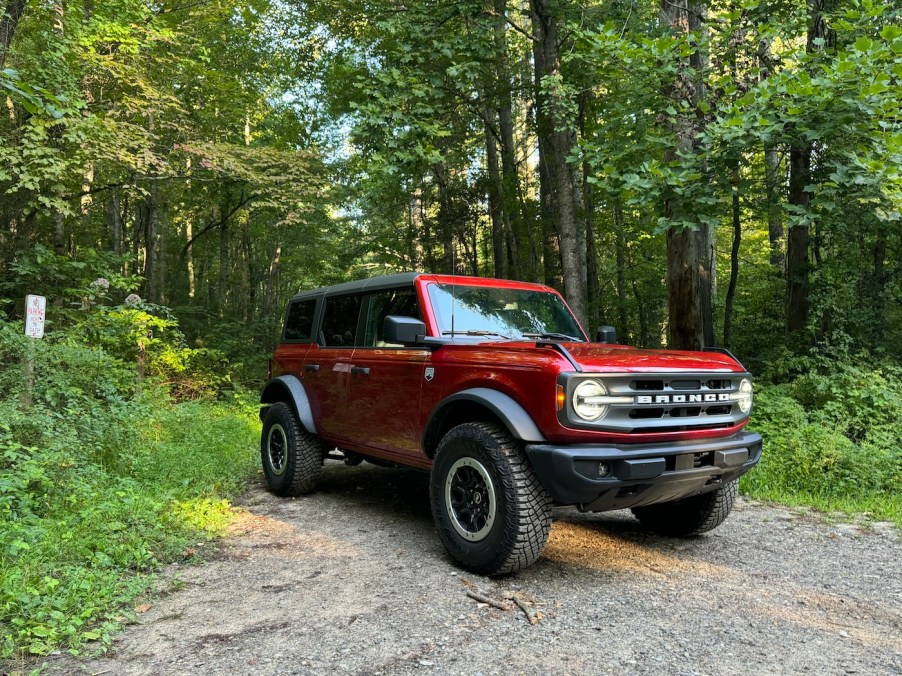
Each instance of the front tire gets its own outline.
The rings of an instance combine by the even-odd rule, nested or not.
[[[711,530],[720,525],[729,515],[738,493],[737,482],[733,480],[717,490],[684,499],[642,507],[633,508],[632,512],[644,526],[661,535],[675,537],[689,537],[698,535]]]
[[[264,474],[268,485],[272,492],[282,497],[303,495],[314,490],[322,472],[322,458],[321,445],[316,437],[303,430],[294,412],[284,401],[270,405],[264,419],[261,440],[261,458]]]
[[[500,425],[488,423],[467,423],[455,427],[446,434],[438,448],[431,473],[430,494],[433,515],[439,535],[447,551],[459,565],[476,573],[489,576],[510,573],[526,568],[539,557],[548,539],[551,521],[551,500],[529,464],[519,443]]]

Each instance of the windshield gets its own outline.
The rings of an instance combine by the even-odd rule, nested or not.
[[[493,339],[520,339],[553,338],[567,340],[584,341],[585,337],[577,322],[559,296],[549,292],[491,287],[442,284],[429,284],[428,292],[441,335],[473,335]]]

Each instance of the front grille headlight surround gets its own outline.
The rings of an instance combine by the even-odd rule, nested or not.
[[[736,402],[740,410],[744,413],[749,413],[752,407],[753,397],[753,390],[751,381],[747,378],[744,378],[741,382],[736,392],[731,394],[731,399]]]
[[[608,412],[611,404],[632,403],[633,397],[615,396],[609,396],[607,388],[600,379],[592,378],[587,378],[579,381],[572,390],[571,409],[577,420],[585,422],[595,422],[603,419]]]

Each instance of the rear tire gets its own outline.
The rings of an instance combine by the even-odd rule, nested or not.
[[[720,525],[729,515],[738,493],[737,482],[733,480],[717,490],[683,499],[642,507],[636,507],[631,510],[642,524],[660,535],[675,537],[692,537],[711,530]]]
[[[319,440],[302,428],[293,410],[284,401],[270,405],[264,419],[261,440],[261,458],[264,474],[268,485],[272,492],[282,497],[295,496],[312,492],[315,488],[322,472],[322,452]]]
[[[527,567],[539,557],[548,539],[551,521],[551,500],[529,464],[519,443],[500,425],[488,423],[465,423],[449,431],[439,445],[431,473],[430,494],[433,515],[439,535],[447,551],[460,566],[479,574],[492,576],[514,572]]]

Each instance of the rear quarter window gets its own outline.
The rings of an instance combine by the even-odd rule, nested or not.
[[[283,336],[283,340],[297,342],[311,342],[313,338],[313,332],[314,318],[316,307],[316,299],[311,299],[307,300],[292,301],[288,308]]]

